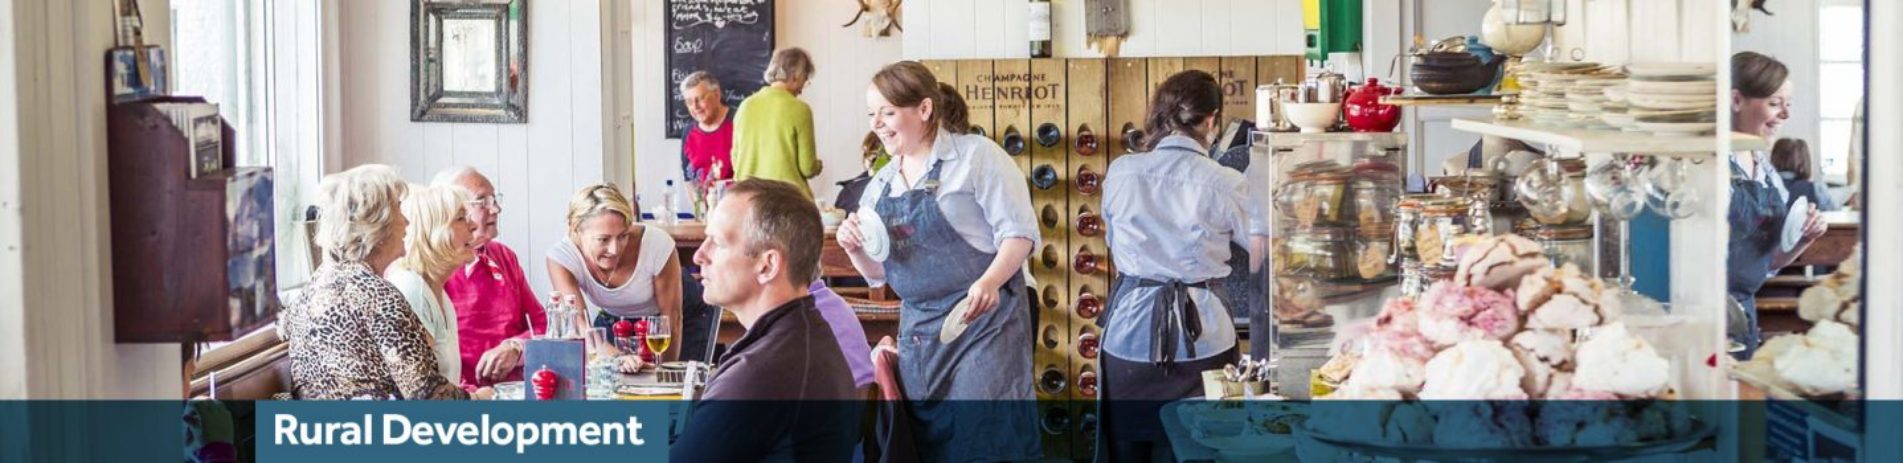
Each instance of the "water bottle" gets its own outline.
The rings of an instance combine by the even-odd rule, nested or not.
[[[678,224],[678,215],[676,211],[676,199],[677,195],[675,182],[672,180],[667,180],[660,197],[660,204],[655,213],[657,219],[664,225],[672,226]]]

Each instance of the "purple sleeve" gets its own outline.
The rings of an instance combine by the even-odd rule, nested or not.
[[[815,301],[815,306],[829,325],[843,355],[854,377],[855,387],[863,388],[873,383],[873,370],[870,357],[870,347],[861,324],[852,308],[843,298],[819,282],[815,282],[810,289]]]

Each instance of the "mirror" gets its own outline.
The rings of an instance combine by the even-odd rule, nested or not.
[[[526,123],[526,0],[415,0],[412,7],[411,41],[412,55],[411,83],[412,95],[412,122]]]

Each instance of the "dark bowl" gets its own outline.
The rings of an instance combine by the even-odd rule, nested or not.
[[[1492,83],[1494,75],[1494,66],[1476,65],[1467,67],[1443,69],[1414,67],[1410,71],[1410,76],[1415,86],[1425,93],[1436,95],[1467,94],[1483,89]]]
[[[1477,55],[1463,52],[1440,52],[1417,55],[1415,65],[1423,65],[1435,67],[1456,67],[1483,64]]]

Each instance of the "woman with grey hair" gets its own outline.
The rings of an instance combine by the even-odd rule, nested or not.
[[[810,107],[798,99],[814,70],[810,56],[801,48],[787,48],[775,52],[765,72],[764,79],[771,84],[742,101],[735,117],[732,154],[735,181],[757,177],[787,182],[796,186],[810,199],[813,195],[806,181],[818,175],[823,167],[816,153],[813,117]]]
[[[280,335],[288,342],[294,396],[303,399],[467,399],[471,396],[440,373],[431,337],[396,287],[378,275],[405,254],[406,219],[399,205],[408,187],[390,166],[366,165],[325,177],[320,185],[318,198],[319,218],[315,244],[323,250],[324,261],[313,274],[307,288],[291,300],[279,318]],[[477,397],[488,397],[488,389],[475,391]]]

